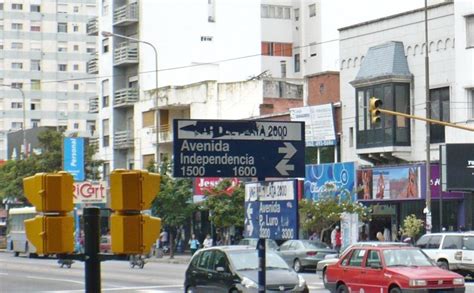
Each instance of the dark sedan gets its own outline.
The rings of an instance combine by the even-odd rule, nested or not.
[[[246,246],[218,246],[200,250],[194,255],[186,271],[184,287],[186,292],[258,292],[258,257],[256,247]],[[304,279],[293,270],[274,252],[267,251],[266,256],[266,292],[310,292]]]
[[[285,260],[288,265],[293,267],[296,272],[301,272],[305,269],[310,268],[315,269],[318,262],[324,259],[326,255],[331,254],[337,253],[324,243],[316,241],[306,240],[288,240],[281,245],[279,249],[279,255]]]

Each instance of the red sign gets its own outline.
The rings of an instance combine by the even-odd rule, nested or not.
[[[90,203],[106,203],[106,187],[104,182],[95,183],[87,182],[78,182],[74,184],[74,196],[73,201],[75,204]]]
[[[194,181],[194,195],[201,196],[205,195],[205,192],[212,192],[212,191],[219,183],[225,179],[226,178],[214,177],[208,177],[206,178],[195,178]],[[231,186],[224,191],[226,193],[230,195],[234,190],[240,182],[237,178],[228,178],[231,182]]]

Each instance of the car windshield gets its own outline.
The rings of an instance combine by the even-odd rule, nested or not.
[[[387,267],[406,266],[412,267],[412,266],[416,267],[421,266],[433,266],[432,262],[429,259],[421,250],[415,249],[389,249],[383,251],[384,260]]]
[[[241,241],[240,239],[239,245],[245,245],[254,246],[256,247],[258,243],[258,239],[242,239]],[[278,246],[274,240],[271,240],[267,239],[266,242],[266,247],[271,249],[275,250],[279,247]]]
[[[258,257],[257,250],[247,250],[245,251],[231,251],[228,253],[231,260],[236,270],[254,270],[258,269]],[[266,269],[283,269],[288,270],[289,268],[283,259],[275,253],[267,252],[266,255]]]
[[[328,245],[327,244],[315,241],[302,241],[302,243],[306,249],[329,249]]]

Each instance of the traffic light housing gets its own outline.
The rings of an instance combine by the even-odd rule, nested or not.
[[[53,254],[65,254],[74,252],[74,221],[72,215],[68,214],[73,210],[73,176],[66,172],[62,171],[57,173],[39,173],[23,179],[24,192],[30,203],[34,205],[38,214],[35,218],[24,220],[26,235],[29,241],[35,246],[37,253],[42,255]]]
[[[111,208],[114,212],[110,218],[111,232],[111,251],[116,254],[148,254],[160,233],[161,227],[161,219],[147,215],[141,212],[150,208],[153,200],[160,190],[161,175],[140,170],[123,170],[119,169],[111,172],[110,179]]]
[[[381,121],[381,112],[379,108],[383,104],[381,100],[374,97],[371,97],[369,101],[369,110],[371,118],[371,123],[374,124],[379,124]]]

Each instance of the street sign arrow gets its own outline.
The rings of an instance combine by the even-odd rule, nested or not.
[[[289,160],[284,158],[284,159],[281,160],[276,166],[277,171],[282,175],[286,175],[285,176],[289,175],[288,171],[293,171],[294,169],[294,165],[292,164],[287,164]]]
[[[289,159],[293,157],[297,151],[297,149],[290,143],[286,142],[284,143],[285,147],[279,147],[278,150],[279,153],[283,153],[285,154],[284,158],[287,159]]]
[[[249,202],[247,209],[247,222],[248,220],[247,231],[248,235],[252,235],[253,233],[253,225],[252,221],[253,209],[251,204]]]

